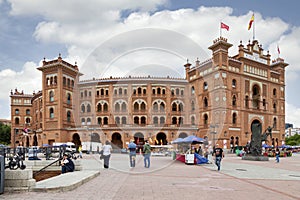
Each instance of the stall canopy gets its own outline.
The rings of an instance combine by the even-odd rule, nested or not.
[[[192,135],[190,136],[189,136],[183,139],[181,143],[195,144],[199,144],[204,142],[205,140],[202,138]]]
[[[177,144],[182,143],[183,138],[179,138],[175,139],[172,143],[173,144]]]

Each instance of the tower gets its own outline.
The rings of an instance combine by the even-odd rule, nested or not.
[[[43,143],[51,144],[56,141],[67,142],[72,140],[71,136],[68,133],[68,129],[75,127],[76,100],[77,98],[76,91],[76,87],[79,80],[79,76],[82,75],[79,71],[77,65],[72,65],[62,60],[61,55],[55,60],[47,61],[43,60],[43,65],[36,69],[42,71],[42,101],[43,103],[42,108],[43,112],[42,115],[43,133],[42,137]]]

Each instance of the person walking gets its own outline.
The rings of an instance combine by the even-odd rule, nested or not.
[[[109,141],[106,141],[105,145],[101,148],[104,148],[102,149],[103,151],[104,167],[105,168],[109,168],[109,162],[111,154],[112,146],[111,146]]]
[[[136,147],[137,147],[133,140],[130,140],[130,143],[128,144],[129,154],[130,162],[130,166],[131,168],[135,167],[136,155]]]
[[[216,147],[214,149],[213,154],[215,158],[215,164],[217,165],[218,169],[218,171],[220,171],[221,165],[221,161],[223,157],[224,159],[224,154],[223,149],[219,147],[219,144],[216,144]]]
[[[148,141],[149,140],[146,140],[144,145],[143,148],[144,162],[144,166],[145,168],[149,168],[150,166],[150,161],[151,151],[151,147]]]
[[[276,158],[276,162],[279,163],[280,152],[278,148],[276,148],[275,154]]]
[[[81,158],[83,158],[82,153],[82,147],[81,144],[78,148],[79,156]]]

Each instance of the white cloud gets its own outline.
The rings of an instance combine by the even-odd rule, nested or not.
[[[286,114],[287,112],[286,119],[286,123],[291,123],[295,126],[293,127],[298,127],[299,129],[300,125],[300,119],[299,115],[300,111],[300,108],[290,104],[286,103]]]
[[[201,7],[195,10],[191,9],[181,9],[173,11],[157,11],[157,7],[169,3],[165,0],[146,1],[134,0],[120,0],[112,1],[108,4],[106,0],[94,0],[80,1],[68,0],[64,1],[54,0],[45,0],[41,1],[31,0],[24,1],[8,0],[12,6],[11,15],[17,16],[30,15],[34,16],[39,15],[44,19],[37,24],[34,36],[38,42],[57,43],[67,45],[68,53],[64,59],[73,64],[77,61],[81,71],[86,74],[85,79],[93,76],[97,78],[104,73],[102,69],[111,66],[105,73],[114,75],[125,75],[130,73],[147,66],[153,68],[145,72],[155,71],[158,66],[172,67],[176,72],[181,70],[185,61],[169,53],[181,49],[177,52],[182,58],[186,57],[193,61],[198,57],[203,61],[211,56],[211,52],[207,49],[220,34],[220,21],[230,26],[230,31],[222,30],[222,35],[235,45],[229,51],[230,55],[238,54],[238,46],[241,39],[245,47],[252,38],[252,31],[247,30],[248,23],[251,17],[251,12],[238,16],[232,15],[233,9],[228,7]],[[298,39],[300,32],[300,27],[292,27],[279,18],[265,18],[261,13],[255,13],[255,29],[256,37],[265,50],[270,52],[274,60],[277,56],[277,43],[280,47],[281,55],[290,65],[287,69],[287,80],[296,80],[299,76],[300,70],[298,54],[300,50],[300,43]],[[42,84],[38,82],[31,88],[32,80],[26,80],[23,75],[23,83],[17,82],[18,76],[27,71],[17,72],[2,70],[0,74],[6,74],[6,81],[12,80],[12,84],[22,88],[25,83],[25,89],[31,91],[38,85]],[[136,34],[140,30],[156,30],[162,29],[179,34],[159,35]],[[291,111],[298,109],[294,99],[287,99],[290,105],[295,105],[295,109],[287,109],[287,122],[292,122],[297,120]],[[152,45],[158,49],[162,47],[171,51],[167,53],[162,53],[158,51],[132,51],[141,47],[148,47]],[[41,77],[34,68],[31,74],[37,74],[29,77]],[[189,48],[190,40],[196,43],[195,48]],[[131,11],[128,17],[124,18],[121,13]],[[0,96],[0,98],[7,98],[7,92]],[[135,34],[130,37],[123,37],[128,33]],[[187,40],[178,37],[181,33]],[[96,57],[100,52],[103,57]],[[27,63],[22,70],[27,69]],[[101,49],[98,47],[110,47]],[[6,92],[11,89],[6,88]]]

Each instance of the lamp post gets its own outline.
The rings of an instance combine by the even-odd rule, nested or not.
[[[214,129],[209,133],[213,135],[213,146],[215,146],[215,136],[217,133],[216,128],[218,128],[218,125],[210,125],[210,128]]]

